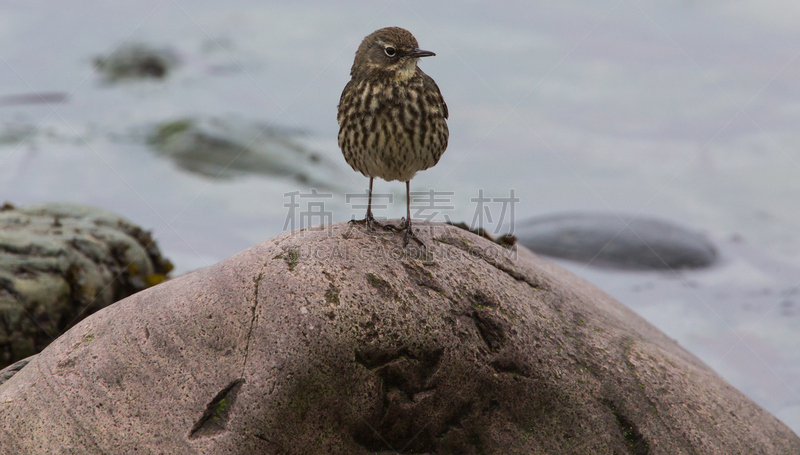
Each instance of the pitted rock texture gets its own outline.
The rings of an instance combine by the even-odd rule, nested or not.
[[[425,249],[402,245],[402,235],[343,224],[279,235],[218,264],[136,294],[89,317],[52,344],[0,388],[0,453],[392,454],[733,454],[800,453],[800,441],[786,426],[727,384],[704,364],[624,306],[581,279],[521,248],[507,249],[455,227],[420,223]]]

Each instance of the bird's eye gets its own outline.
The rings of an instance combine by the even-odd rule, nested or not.
[[[387,46],[385,49],[385,54],[389,57],[393,57],[395,56],[397,52],[395,48],[390,46]]]

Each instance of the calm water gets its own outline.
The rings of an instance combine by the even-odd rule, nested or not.
[[[28,1],[0,3],[0,197],[19,205],[67,200],[111,209],[154,231],[160,245],[182,272],[210,265],[281,231],[287,219],[285,192],[311,190],[294,179],[253,175],[224,180],[190,174],[150,150],[137,132],[180,118],[225,119],[244,144],[259,143],[263,125],[301,131],[296,140],[331,164],[322,177],[334,194],[326,206],[338,222],[363,213],[346,202],[343,193],[363,191],[367,180],[346,167],[336,145],[336,105],[361,37],[378,28],[396,24],[412,30],[422,46],[439,54],[420,63],[437,81],[450,107],[451,145],[437,167],[416,176],[412,189],[452,192],[439,211],[455,220],[473,221],[479,189],[489,198],[517,197],[516,218],[569,210],[621,211],[667,218],[705,231],[724,248],[724,264],[705,274],[660,276],[616,274],[573,268],[631,306],[705,360],[735,385],[800,432],[799,298],[790,292],[800,278],[800,212],[797,201],[800,190],[800,7],[789,1],[601,1],[492,6],[459,2],[364,2],[347,8],[318,1],[265,5],[260,2],[187,1],[85,2]],[[109,84],[93,71],[92,60],[128,42],[173,48],[183,62],[166,80]],[[404,213],[401,184],[378,182],[375,190],[396,196],[382,216],[399,217]],[[69,95],[64,103],[21,103],[8,96],[37,92]],[[744,347],[755,353],[751,357],[729,356]],[[491,207],[496,225],[501,206]],[[641,284],[650,294],[631,291]]]

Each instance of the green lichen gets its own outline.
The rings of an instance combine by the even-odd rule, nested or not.
[[[338,306],[340,302],[339,295],[339,289],[330,282],[327,292],[326,290],[325,298],[327,303],[334,306]]]
[[[153,141],[156,142],[163,143],[171,137],[177,134],[183,133],[193,126],[194,121],[187,119],[181,119],[165,123],[158,126]]]
[[[215,421],[219,421],[231,405],[231,400],[227,397],[222,398],[212,412],[211,419]]]
[[[196,422],[189,435],[190,439],[210,436],[224,432],[226,424],[230,416],[230,410],[234,406],[237,394],[239,389],[244,382],[244,378],[239,378],[231,383],[225,388],[219,392],[209,404],[200,419]]]
[[[299,262],[299,254],[295,251],[289,251],[286,258],[285,259],[288,265],[289,270],[291,271],[296,267]]]
[[[368,283],[378,291],[381,295],[383,297],[390,300],[397,300],[398,298],[397,292],[395,291],[390,283],[380,278],[372,273],[367,273]]]

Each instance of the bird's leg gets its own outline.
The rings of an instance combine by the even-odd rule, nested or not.
[[[406,181],[406,188],[407,215],[401,221],[400,227],[388,224],[383,227],[399,232],[405,231],[403,246],[406,246],[411,238],[421,246],[425,245],[414,233],[412,227],[410,211],[410,181]]]
[[[368,200],[368,205],[365,219],[367,226],[370,230],[374,230],[374,226],[373,223],[375,223],[374,217],[371,210],[371,202],[372,196],[373,182],[374,178],[370,177],[369,189]]]
[[[404,247],[408,244],[410,237],[421,246],[425,246],[423,242],[415,235],[412,229],[410,210],[410,181],[406,181],[406,188],[407,215],[402,219],[399,227],[391,224],[388,224],[381,226],[385,229],[391,230],[395,232],[400,232],[405,231],[403,247]]]
[[[407,209],[407,216],[405,222],[401,228],[401,230],[405,230],[404,242],[403,246],[407,245],[409,241],[409,238],[413,238],[420,246],[424,246],[424,243],[413,233],[410,211],[410,180],[406,182]]]
[[[380,227],[384,227],[375,220],[373,214],[371,210],[371,205],[373,182],[374,178],[370,177],[369,189],[368,198],[368,205],[366,215],[364,220],[357,221],[355,220],[351,220],[351,223],[361,224],[365,224],[370,230],[374,230],[376,225]]]

